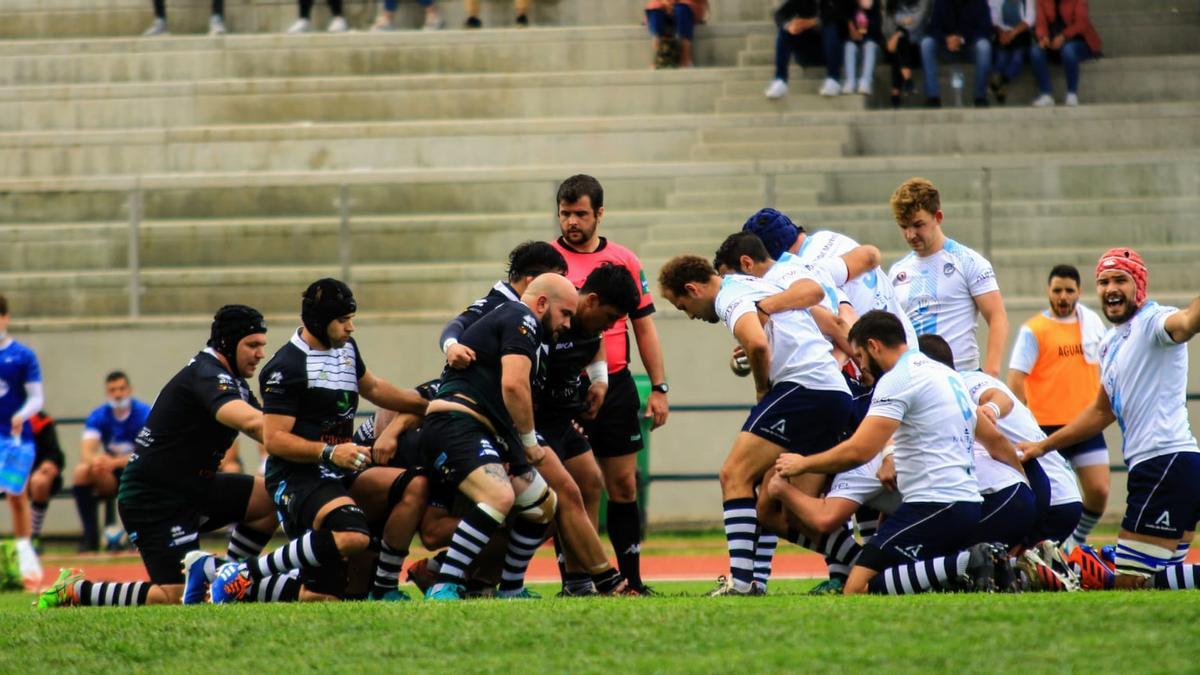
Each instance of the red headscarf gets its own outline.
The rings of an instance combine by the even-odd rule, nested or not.
[[[1146,300],[1148,281],[1148,271],[1140,255],[1132,249],[1119,247],[1108,250],[1100,257],[1096,269],[1097,279],[1102,272],[1115,269],[1129,274],[1134,280],[1136,289],[1135,304],[1139,306]]]

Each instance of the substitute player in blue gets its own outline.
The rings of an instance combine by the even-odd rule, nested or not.
[[[124,372],[114,370],[105,377],[106,402],[92,411],[86,419],[81,443],[81,462],[74,468],[72,489],[83,530],[81,551],[95,551],[98,546],[97,499],[116,496],[120,476],[135,448],[135,439],[148,418],[151,406],[133,397],[132,383]]]
[[[955,371],[907,347],[905,331],[898,317],[875,309],[861,317],[849,334],[860,364],[877,380],[869,413],[850,439],[825,452],[808,456],[788,454],[777,459],[777,472],[784,477],[815,473],[834,474],[867,463],[883,450],[889,439],[893,440],[897,484],[904,501],[864,548],[847,581],[844,593],[908,593],[939,589],[992,590],[995,565],[1004,565],[1004,549],[985,543],[970,546],[980,521],[982,499],[975,474],[973,447],[979,430],[981,442],[1000,447],[1008,443],[988,422],[980,424],[962,378]],[[1008,444],[1008,463],[1020,471],[1013,448]]]
[[[1115,577],[1109,577],[1100,566],[1084,566],[1084,587],[1200,589],[1200,566],[1184,562],[1200,515],[1200,449],[1190,428],[1186,405],[1188,358],[1186,343],[1200,331],[1200,297],[1184,309],[1164,306],[1147,299],[1148,271],[1141,257],[1130,248],[1113,248],[1102,255],[1096,268],[1096,287],[1105,316],[1113,325],[1100,345],[1101,389],[1093,405],[1086,408],[1069,424],[1040,442],[1019,444],[1022,451],[1036,456],[1052,448],[1067,447],[1099,433],[1116,420],[1122,429],[1124,459],[1129,468],[1127,506],[1118,537]],[[1099,572],[1101,578],[1089,579],[1088,569]],[[1073,561],[1084,547],[1077,548],[1068,560]]]
[[[40,366],[34,350],[8,336],[9,316],[7,299],[0,294],[0,419],[8,420],[12,436],[24,442],[34,443],[34,434],[28,420],[42,408],[44,401]],[[32,515],[27,490],[19,494],[8,494],[7,498],[13,517],[13,533],[18,551],[21,572],[27,588],[36,588],[41,582],[42,570],[32,543]]]

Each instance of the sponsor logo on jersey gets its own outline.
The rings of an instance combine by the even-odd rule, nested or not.
[[[921,554],[922,544],[917,544],[904,547],[898,547],[898,550],[905,555],[915,560],[920,558]]]
[[[953,264],[949,262],[945,263],[943,268],[943,272],[945,276],[949,277],[953,275],[955,269]]]
[[[767,431],[782,436],[786,434],[786,419],[779,419],[779,420],[765,429]]]
[[[641,286],[643,295],[647,295],[650,293],[648,280],[645,274],[644,270],[639,271],[640,281]]]
[[[278,385],[282,383],[284,375],[282,371],[275,371],[267,379],[264,384],[267,386]]]
[[[486,456],[499,458],[501,456],[487,439],[482,439],[480,442],[481,449],[478,455],[482,457]]]
[[[906,283],[908,280],[908,275],[906,271],[900,271],[895,278],[894,282],[897,284]]]
[[[1170,520],[1170,513],[1167,511],[1163,511],[1158,518],[1154,521],[1153,525],[1165,529],[1173,529]]]

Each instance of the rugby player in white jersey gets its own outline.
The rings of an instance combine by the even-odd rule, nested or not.
[[[937,334],[947,340],[953,350],[957,371],[980,370],[980,356],[976,333],[977,316],[982,315],[988,326],[987,354],[981,370],[993,376],[998,376],[1009,327],[1005,308],[991,264],[977,252],[947,237],[942,230],[943,214],[937,189],[926,179],[912,178],[900,185],[891,197],[892,212],[912,252],[893,265],[888,273],[896,295],[918,334]]]
[[[886,311],[872,311],[862,316],[849,332],[859,363],[877,379],[870,412],[851,438],[828,451],[811,456],[781,455],[775,464],[780,475],[788,477],[812,473],[840,473],[869,462],[893,439],[897,484],[904,501],[863,550],[846,583],[844,593],[899,593],[946,589],[991,590],[994,586],[994,566],[1005,564],[1003,550],[990,544],[970,545],[980,519],[982,499],[974,472],[973,446],[977,436],[1001,457],[1006,442],[989,422],[978,419],[960,374],[908,347],[900,320]],[[1019,469],[1014,450],[1008,445],[1006,463]]]
[[[787,311],[768,317],[756,308],[755,303],[782,290],[779,286],[759,278],[741,275],[719,276],[711,264],[697,256],[679,256],[665,263],[658,278],[665,299],[692,318],[712,323],[724,322],[745,351],[750,363],[758,402],[744,424],[720,472],[726,534],[731,563],[731,579],[722,578],[713,595],[747,595],[753,593],[755,545],[760,530],[754,490],[778,457],[785,452],[813,454],[834,446],[850,421],[851,403],[849,392],[828,344],[807,310]],[[824,477],[818,476],[806,486],[808,494],[815,494]]]
[[[1194,299],[1186,309],[1163,306],[1147,298],[1148,271],[1141,257],[1130,248],[1113,248],[1102,255],[1096,268],[1096,287],[1105,317],[1113,324],[1100,347],[1102,387],[1093,405],[1083,410],[1071,423],[1041,441],[1019,445],[1024,452],[1036,456],[1051,448],[1068,446],[1098,433],[1117,420],[1123,434],[1123,457],[1129,468],[1127,506],[1118,537],[1115,578],[1102,578],[1104,587],[1128,588],[1193,589],[1200,587],[1200,567],[1184,562],[1200,513],[1200,450],[1190,428],[1186,404],[1188,360],[1186,343],[1200,331],[1200,298]],[[1083,582],[1088,586],[1088,571],[1085,567]]]
[[[859,242],[842,234],[826,230],[809,233],[802,227],[793,223],[786,215],[770,208],[764,208],[752,215],[743,226],[742,231],[755,234],[761,239],[770,257],[781,264],[798,263],[802,265],[812,265],[832,257],[844,256],[859,247]],[[844,306],[839,314],[851,324],[855,318],[873,309],[889,311],[897,315],[904,325],[910,348],[916,349],[917,334],[895,295],[887,275],[878,263],[860,276],[854,275],[845,283],[836,287],[841,303],[849,303],[853,310],[853,315],[847,315]],[[782,299],[777,297],[771,304]]]

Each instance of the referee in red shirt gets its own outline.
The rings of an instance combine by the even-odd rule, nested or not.
[[[618,567],[633,587],[644,589],[640,574],[641,525],[637,504],[637,454],[644,445],[638,416],[641,405],[632,375],[629,371],[630,347],[626,321],[623,317],[603,333],[608,379],[607,393],[598,411],[588,410],[580,420],[601,467],[608,495],[607,526],[609,536],[617,555]],[[557,198],[561,236],[552,244],[563,254],[568,266],[567,276],[578,289],[595,268],[607,262],[625,266],[635,278],[641,294],[638,309],[629,315],[641,360],[651,380],[652,388],[646,407],[646,417],[653,417],[653,429],[665,424],[669,410],[667,399],[668,388],[660,343],[652,317],[654,310],[648,282],[639,260],[631,251],[600,236],[598,230],[603,214],[603,188],[595,178],[587,175],[575,175],[565,180],[558,189]]]

